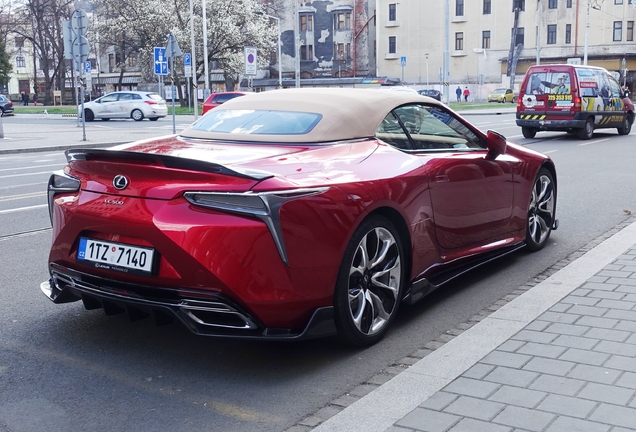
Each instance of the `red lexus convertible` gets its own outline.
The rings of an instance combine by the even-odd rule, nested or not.
[[[483,133],[436,100],[415,94],[368,89],[291,89],[252,94],[226,102],[177,135],[136,142],[107,149],[79,149],[66,151],[68,166],[51,176],[47,190],[54,237],[49,259],[50,278],[40,288],[55,304],[81,300],[86,309],[103,308],[107,314],[126,312],[133,319],[151,316],[160,324],[176,318],[198,335],[290,340],[336,335],[350,345],[370,345],[383,338],[400,305],[414,302],[464,272],[520,248],[541,249],[556,226],[556,174],[553,162],[546,156],[511,143],[495,132]]]

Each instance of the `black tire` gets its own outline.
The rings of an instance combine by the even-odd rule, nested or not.
[[[85,121],[90,122],[94,120],[94,113],[89,109],[85,109],[84,111]]]
[[[131,112],[131,118],[136,121],[142,121],[144,118],[143,112],[141,110],[137,109],[136,109]]]
[[[154,118],[149,118],[150,121],[156,121],[160,118],[156,117],[152,117]]]
[[[103,118],[100,120],[104,121],[108,121],[111,119],[109,118]]]
[[[536,176],[529,201],[526,229],[526,244],[531,251],[537,251],[543,248],[549,239],[554,224],[556,205],[556,186],[552,174],[545,168],[541,168]]]
[[[588,118],[585,124],[584,128],[578,130],[577,134],[579,138],[580,139],[584,140],[588,140],[592,138],[594,131],[594,127],[593,118],[591,117],[589,118]]]
[[[525,138],[529,138],[530,139],[535,137],[537,131],[533,128],[524,126],[523,128],[522,126],[522,133]]]
[[[339,271],[334,294],[334,317],[340,341],[348,345],[359,346],[369,346],[381,340],[397,313],[402,295],[407,266],[404,262],[404,252],[402,242],[394,225],[385,217],[374,215],[365,220],[356,230],[345,252]],[[374,258],[379,260],[374,263]]]
[[[629,115],[625,115],[621,127],[617,128],[618,134],[621,135],[629,135],[631,131],[632,124],[632,120],[630,116]]]

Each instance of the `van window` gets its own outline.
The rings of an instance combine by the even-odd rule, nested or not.
[[[577,68],[576,70],[580,88],[580,97],[595,97],[600,96],[606,98],[611,97],[610,79],[606,71],[601,69],[595,69]]]
[[[570,74],[567,72],[538,72],[536,73],[531,73],[528,79],[527,86],[525,90],[525,94],[532,94],[536,95],[545,94],[571,94],[571,83]]]

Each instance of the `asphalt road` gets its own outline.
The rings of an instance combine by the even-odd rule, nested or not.
[[[412,307],[403,309],[387,337],[374,347],[356,351],[324,340],[290,344],[249,342],[195,337],[179,325],[156,327],[149,320],[131,323],[123,316],[106,317],[102,311],[85,311],[81,304],[54,305],[39,291],[39,283],[47,279],[46,262],[51,241],[44,189],[50,172],[64,165],[62,152],[0,155],[0,367],[0,431],[102,431],[125,430],[152,431],[283,431],[420,347],[438,335],[464,321],[628,217],[626,210],[636,213],[636,133],[622,138],[613,130],[597,132],[591,141],[581,141],[561,133],[539,133],[534,140],[523,139],[512,115],[493,116],[466,116],[483,130],[494,129],[525,146],[549,154],[556,161],[559,191],[557,214],[562,224],[545,249],[538,253],[518,252],[459,279],[448,287]],[[129,121],[120,124],[133,137],[139,127],[150,127],[149,122],[136,123]],[[171,129],[172,123],[164,118],[154,126]],[[75,126],[75,119],[69,119],[68,129]]]

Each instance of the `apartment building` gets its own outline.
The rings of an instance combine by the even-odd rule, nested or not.
[[[601,66],[615,72],[630,85],[635,81],[636,67],[636,44],[634,40],[634,22],[636,18],[636,0],[401,0],[377,0],[376,10],[377,32],[377,75],[400,76],[406,83],[437,86],[448,80],[451,90],[457,84],[484,85],[489,87],[508,86],[510,79],[507,75],[509,67],[517,73],[513,80],[518,84],[528,67],[537,63],[550,63],[583,62],[585,57],[585,42],[587,34],[587,64]],[[446,38],[450,57],[449,79],[443,81],[442,72]]]

